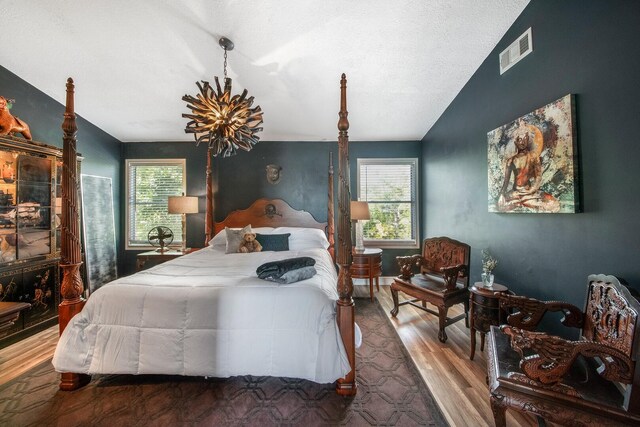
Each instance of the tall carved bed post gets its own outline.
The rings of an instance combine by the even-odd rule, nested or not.
[[[73,80],[69,78],[66,85],[66,107],[62,126],[63,132],[62,204],[61,233],[61,266],[63,274],[61,286],[62,301],[59,307],[59,329],[61,335],[73,316],[81,311],[86,301],[82,296],[84,289],[83,282],[80,274],[81,258],[81,249],[79,225],[77,163],[76,135],[77,131],[76,118],[74,110],[74,87]],[[70,373],[62,373],[59,388],[66,391],[76,389],[84,385],[89,381],[90,377],[86,375]]]
[[[328,178],[328,202],[327,231],[327,235],[329,243],[329,247],[328,250],[334,262],[336,261],[335,252],[335,228],[334,223],[335,219],[334,214],[334,181],[333,154],[331,151],[330,154],[329,171]]]
[[[338,394],[346,396],[355,395],[357,391],[355,373],[355,316],[354,303],[352,298],[353,286],[350,270],[352,262],[352,249],[350,211],[350,177],[348,151],[348,133],[349,123],[347,118],[346,95],[346,77],[343,72],[341,79],[341,103],[338,126],[339,132],[338,140],[339,154],[338,176],[339,174],[338,201],[339,216],[338,221],[338,233],[337,264],[339,265],[338,284],[339,299],[337,303],[337,316],[338,324],[352,370],[343,378],[338,380],[336,390]]]
[[[205,239],[204,247],[207,247],[209,242],[213,237],[214,233],[213,216],[213,206],[212,161],[212,149],[208,147],[207,154],[206,179],[206,202],[205,225]]]

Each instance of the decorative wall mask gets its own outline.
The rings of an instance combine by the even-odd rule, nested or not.
[[[266,174],[267,180],[269,183],[274,185],[279,183],[281,179],[281,175],[282,167],[278,165],[272,164],[270,164],[266,166]]]
[[[0,95],[0,135],[18,134],[22,134],[25,139],[30,140],[32,139],[32,137],[29,126],[23,121],[17,117],[13,116],[9,111],[14,100],[9,100]]]

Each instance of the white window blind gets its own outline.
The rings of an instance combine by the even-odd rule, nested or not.
[[[416,247],[418,242],[417,177],[417,159],[358,159],[358,200],[368,202],[371,216],[370,220],[365,222],[363,227],[365,244],[390,247]]]
[[[127,184],[127,249],[137,249],[149,247],[148,234],[151,229],[157,226],[164,226],[170,228],[175,236],[171,246],[181,243],[181,215],[168,214],[168,197],[182,195],[186,190],[185,159],[164,159],[162,160],[126,160]]]

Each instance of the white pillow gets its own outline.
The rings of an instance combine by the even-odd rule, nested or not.
[[[251,225],[250,224],[238,230],[236,230],[226,227],[225,230],[227,239],[226,240],[226,254],[234,253],[238,253],[239,248],[244,238],[244,235],[248,233],[252,233]]]
[[[290,233],[289,242],[289,250],[299,250],[321,248],[327,250],[330,245],[323,230],[314,228],[296,227],[278,227],[273,230],[272,234],[277,234]]]
[[[226,230],[223,229],[217,234],[208,242],[208,246],[213,246],[211,247],[226,249],[227,238],[226,234]],[[256,228],[252,228],[252,232],[265,234],[269,234],[275,228],[271,227],[258,227]],[[236,230],[240,230],[240,228],[230,228]]]
[[[226,230],[222,230],[216,234],[208,243],[208,247],[209,246],[220,248],[225,248],[226,246]]]
[[[257,228],[252,228],[253,232],[257,233],[266,234],[272,234],[273,230],[276,230],[272,227],[255,227]]]

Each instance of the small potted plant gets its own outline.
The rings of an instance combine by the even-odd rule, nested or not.
[[[482,265],[483,271],[481,276],[483,285],[486,288],[490,288],[493,286],[494,278],[493,271],[498,263],[497,259],[491,255],[487,249],[483,249],[481,252],[482,254]]]

